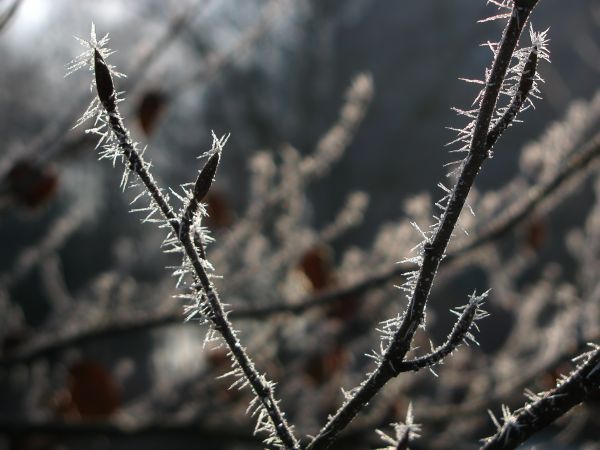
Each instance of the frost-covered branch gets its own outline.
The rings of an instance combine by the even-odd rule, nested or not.
[[[398,368],[410,350],[414,334],[423,321],[426,304],[436,274],[472,185],[484,162],[488,158],[487,140],[490,124],[496,110],[496,104],[500,94],[520,36],[530,14],[537,1],[527,1],[515,0],[510,18],[498,46],[491,46],[495,57],[480,98],[478,109],[473,113],[465,113],[470,117],[474,117],[473,121],[459,134],[459,138],[469,139],[467,156],[461,163],[459,177],[447,200],[442,216],[431,237],[426,236],[421,246],[421,254],[415,260],[420,268],[409,276],[408,287],[412,292],[407,309],[396,327],[381,358],[381,362],[376,368],[321,430],[307,448],[314,449],[323,449],[329,447],[339,432],[345,428],[352,420],[389,380],[399,374]]]
[[[393,437],[380,430],[376,430],[377,433],[384,442],[389,445],[379,450],[408,450],[410,442],[420,437],[421,428],[420,424],[415,423],[414,420],[412,404],[409,404],[405,421],[404,423],[397,423],[391,424],[394,430],[394,435]]]
[[[451,312],[458,316],[458,318],[445,342],[430,353],[426,355],[402,362],[398,368],[399,372],[416,371],[425,368],[431,368],[442,361],[445,357],[449,355],[463,342],[468,344],[468,340],[477,344],[471,330],[477,327],[476,321],[486,317],[490,314],[480,308],[487,296],[488,292],[478,296],[473,293],[467,304]]]
[[[528,392],[528,396],[531,401],[511,414],[507,407],[503,407],[503,417],[501,423],[492,414],[492,418],[498,429],[496,434],[484,440],[485,444],[481,447],[483,450],[512,449],[524,442],[534,434],[546,427],[578,405],[590,397],[600,395],[600,346],[593,344],[593,350],[578,357],[577,360],[584,360],[571,374],[560,379],[556,388],[539,394]]]
[[[198,231],[203,209],[200,202],[208,190],[217,167],[224,140],[215,139],[213,153],[190,193],[185,191],[187,203],[180,216],[176,215],[169,203],[168,196],[160,189],[150,173],[150,164],[145,162],[124,125],[117,106],[120,100],[114,86],[113,75],[120,75],[104,61],[110,53],[104,46],[108,40],[106,36],[98,42],[93,27],[91,42],[81,41],[88,50],[69,66],[70,72],[87,66],[91,59],[98,98],[94,100],[78,124],[94,117],[97,126],[90,131],[101,136],[100,143],[106,142],[100,157],[114,160],[122,159],[126,166],[122,182],[124,188],[128,186],[129,173],[137,174],[143,185],[143,191],[135,200],[146,195],[150,197],[150,206],[141,210],[150,211],[145,221],[155,221],[171,229],[163,245],[171,252],[177,252],[183,255],[182,267],[175,272],[183,276],[188,273],[194,278],[193,293],[189,297],[193,302],[190,315],[199,317],[213,327],[226,343],[233,368],[229,375],[237,378],[233,385],[239,388],[250,385],[256,396],[248,409],[258,416],[256,431],[268,431],[266,443],[282,445],[286,448],[298,448],[298,444],[274,396],[274,384],[259,373],[237,337],[207,271],[209,263],[200,256],[193,234]],[[152,218],[159,211],[163,219]]]

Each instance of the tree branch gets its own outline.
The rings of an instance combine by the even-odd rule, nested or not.
[[[461,343],[467,339],[476,342],[470,331],[474,325],[476,327],[475,321],[485,318],[488,314],[480,308],[488,292],[480,296],[472,295],[468,304],[462,307],[462,312],[453,310],[452,312],[459,316],[451,332],[447,338],[446,342],[435,349],[429,354],[410,360],[402,362],[397,369],[400,373],[411,371],[417,371],[423,368],[431,367],[441,362],[447,356],[453,352]]]
[[[463,162],[462,169],[440,223],[432,240],[425,241],[420,269],[414,290],[401,324],[386,350],[381,363],[360,386],[355,395],[346,402],[327,423],[309,445],[307,449],[316,450],[328,448],[336,437],[390,379],[398,375],[398,368],[409,350],[414,334],[423,321],[425,307],[436,274],[471,187],[488,154],[487,147],[487,136],[499,93],[521,33],[530,14],[537,0],[527,2],[516,0],[512,10],[511,16],[505,29],[490,73],[486,84],[476,120],[468,155]]]
[[[152,199],[172,229],[172,233],[179,241],[194,270],[194,275],[200,283],[195,287],[199,295],[205,295],[210,309],[208,316],[214,327],[221,335],[228,347],[234,366],[238,367],[259,400],[259,408],[264,408],[272,423],[272,430],[286,448],[298,448],[298,444],[278,405],[278,401],[274,397],[273,384],[260,375],[238,339],[220,301],[218,294],[208,276],[189,231],[189,217],[185,217],[185,212],[191,212],[198,209],[198,199],[192,198],[181,219],[177,218],[148,170],[148,166],[137,151],[124,126],[117,107],[117,99],[111,73],[98,48],[94,48],[94,64],[98,96],[106,112],[109,125],[128,164],[128,169],[138,175]],[[215,163],[212,158],[207,164],[210,174],[200,174],[199,181],[196,186],[199,194],[205,191],[208,177],[212,181],[218,161],[218,156]]]
[[[591,396],[600,394],[600,347],[595,345],[593,350],[581,356],[586,360],[568,376],[559,381],[559,385],[554,389],[541,394],[528,394],[532,401],[512,414],[509,413],[507,407],[503,408],[504,415],[502,425],[495,418],[494,420],[499,430],[494,435],[486,439],[481,450],[513,449],[537,432],[546,427]]]

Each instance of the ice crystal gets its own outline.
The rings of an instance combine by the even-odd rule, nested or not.
[[[380,430],[375,430],[379,436],[387,445],[379,450],[387,450],[404,449],[408,448],[408,444],[412,441],[420,437],[421,429],[421,425],[414,422],[413,410],[412,403],[409,403],[404,423],[394,423],[390,424],[394,431],[394,436],[391,436]]]

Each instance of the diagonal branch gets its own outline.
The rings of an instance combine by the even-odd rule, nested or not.
[[[495,419],[498,430],[494,435],[486,439],[481,449],[486,450],[513,449],[528,439],[534,434],[546,427],[573,408],[592,396],[600,394],[600,346],[594,345],[594,349],[578,358],[585,358],[585,362],[578,367],[567,377],[563,378],[555,389],[541,394],[529,394],[531,402],[513,413],[509,413],[507,407],[503,408],[504,415],[502,425]]]
[[[423,368],[429,368],[441,362],[444,358],[452,353],[461,343],[467,339],[476,342],[470,330],[476,326],[475,321],[487,317],[488,313],[480,309],[487,292],[480,296],[473,294],[470,298],[469,303],[462,308],[462,312],[452,310],[452,312],[458,315],[459,317],[452,329],[445,343],[436,348],[429,354],[402,362],[397,368],[399,372],[417,371]]]
[[[274,398],[273,384],[265,379],[256,369],[253,362],[240,344],[216,291],[207,274],[190,233],[186,231],[185,224],[189,225],[188,218],[178,219],[148,170],[148,166],[137,151],[123,123],[117,107],[116,94],[110,70],[98,49],[94,47],[94,66],[98,96],[106,112],[109,125],[128,164],[128,169],[138,175],[155,204],[156,204],[178,238],[194,270],[194,274],[200,283],[196,287],[199,295],[205,295],[210,307],[209,317],[215,329],[220,333],[228,347],[233,359],[251,386],[272,423],[273,430],[286,448],[298,448],[298,444],[278,405],[278,401]],[[197,187],[201,194],[205,187],[207,174],[203,177],[201,173],[199,177],[201,186]],[[210,181],[216,169],[216,163],[210,165]],[[193,200],[185,211],[199,207]]]
[[[424,244],[421,266],[413,293],[401,324],[386,350],[381,363],[360,386],[355,395],[346,402],[327,423],[309,445],[308,449],[314,450],[328,448],[336,437],[352,420],[390,379],[398,375],[398,368],[409,350],[414,334],[423,321],[425,307],[434,279],[471,187],[488,154],[487,149],[487,136],[499,93],[521,33],[530,14],[538,0],[521,1],[515,0],[511,16],[504,31],[481,101],[468,154],[464,161],[460,175],[455,185],[440,224],[433,238]]]
[[[14,0],[12,4],[8,8],[7,10],[0,15],[0,33],[4,29],[6,25],[10,22],[19,8],[23,0]]]
[[[448,253],[441,263],[442,267],[464,258],[483,246],[498,239],[528,219],[544,202],[567,186],[572,182],[580,182],[585,178],[576,176],[589,169],[600,157],[600,133],[597,133],[580,149],[572,154],[562,169],[546,185],[533,187],[523,201],[514,205],[502,216],[485,228],[483,232],[469,243]],[[179,310],[167,313],[123,319],[95,328],[80,330],[71,334],[59,337],[46,336],[36,344],[27,346],[13,355],[6,355],[0,358],[0,368],[17,364],[30,362],[37,358],[50,356],[70,347],[83,345],[89,342],[108,337],[116,337],[149,329],[153,329],[180,322],[181,316]],[[416,266],[401,264],[344,287],[314,295],[300,302],[292,304],[277,304],[260,307],[238,308],[229,315],[232,319],[255,320],[282,313],[300,314],[310,309],[341,301],[347,296],[362,294],[377,288],[398,277],[408,270],[415,270]]]

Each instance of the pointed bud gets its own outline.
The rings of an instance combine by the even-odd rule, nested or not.
[[[199,174],[194,186],[193,196],[196,201],[199,202],[205,197],[209,190],[213,181],[219,162],[220,158],[220,154],[217,150],[210,158],[205,165],[202,170]]]
[[[98,49],[94,49],[94,64],[96,84],[99,99],[108,112],[113,112],[116,106],[115,99],[115,91],[111,73]]]

